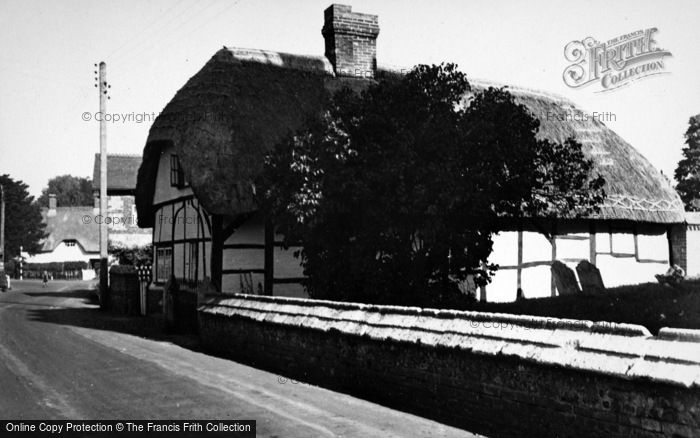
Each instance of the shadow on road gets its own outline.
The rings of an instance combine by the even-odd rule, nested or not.
[[[49,291],[45,292],[22,292],[24,295],[32,297],[41,297],[64,298],[72,298],[83,299],[85,303],[95,305],[99,304],[97,296],[94,291],[90,290],[77,290],[79,291],[59,292],[53,292]]]
[[[34,297],[51,297],[82,298],[84,307],[31,308],[26,310],[28,319],[38,322],[71,326],[122,333],[158,341],[169,342],[194,351],[202,352],[198,336],[193,334],[186,334],[170,333],[165,331],[162,315],[136,316],[122,315],[100,310],[94,291],[83,291],[35,293],[24,293]],[[24,303],[32,307],[33,303]]]

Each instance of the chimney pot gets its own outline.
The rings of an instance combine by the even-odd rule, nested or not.
[[[49,208],[47,214],[49,216],[55,216],[56,214],[57,204],[56,195],[54,194],[49,194]]]
[[[324,12],[324,25],[322,31],[325,41],[325,55],[331,63],[337,76],[345,76],[365,78],[374,78],[376,73],[376,39],[379,33],[378,16],[360,13],[353,13],[350,5],[331,4]]]

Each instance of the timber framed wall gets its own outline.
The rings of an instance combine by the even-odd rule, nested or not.
[[[156,284],[163,284],[172,273],[180,283],[196,285],[206,277],[211,278],[211,219],[194,196],[186,196],[161,203],[156,206],[155,219],[153,230],[154,262],[154,280]]]
[[[669,244],[671,232],[666,225],[637,223],[628,221],[581,220],[577,221],[560,221],[544,225],[541,230],[519,224],[508,226],[494,238],[494,250],[490,261],[499,264],[499,270],[494,277],[493,282],[486,287],[487,300],[505,302],[515,300],[517,289],[522,288],[527,299],[556,295],[557,291],[552,278],[550,268],[552,261],[559,260],[574,269],[580,261],[587,260],[599,268],[606,287],[612,287],[655,280],[654,275],[667,271],[672,256]],[[548,289],[541,288],[541,284],[550,284]],[[548,236],[543,232],[548,230]]]
[[[257,213],[228,222],[225,240],[222,246],[222,284],[221,291],[228,294],[238,293],[296,297],[307,297],[301,283],[304,278],[300,260],[293,255],[300,247],[283,248],[282,242],[283,236],[274,232],[274,225],[263,218],[261,214]]]
[[[209,296],[199,307],[200,334],[205,348],[295,379],[349,393],[489,436],[630,437],[700,437],[700,331],[664,329],[654,338],[641,326],[496,314],[491,314],[268,297],[238,295],[233,297]]]

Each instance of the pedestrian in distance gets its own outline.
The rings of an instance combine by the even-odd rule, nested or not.
[[[44,271],[43,276],[42,282],[42,286],[43,288],[47,287],[47,285],[49,278],[47,271]]]

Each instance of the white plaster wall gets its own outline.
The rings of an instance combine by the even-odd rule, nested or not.
[[[224,270],[233,269],[264,269],[264,249],[223,249],[223,259],[222,264]]]
[[[502,266],[517,265],[518,232],[501,232],[493,236],[493,251],[491,256],[489,262],[498,264]]]
[[[170,160],[171,154],[175,152],[173,146],[162,150],[158,166],[158,170],[156,180],[156,188],[154,194],[153,203],[156,204],[192,194],[192,191],[190,187],[179,189],[180,188],[170,186]]]
[[[640,259],[654,259],[668,262],[668,240],[665,234],[663,235],[640,235],[638,237],[638,251]]]
[[[598,233],[596,237],[596,262],[606,287],[611,287],[657,281],[653,275],[665,272],[668,268],[669,253],[666,235],[638,235],[638,251],[640,259],[653,259],[659,262],[638,262],[634,257],[634,236],[629,233],[612,233],[613,250],[617,253],[629,254],[633,257],[616,257],[599,253],[610,252],[610,233]],[[536,266],[522,269],[521,285],[526,298],[551,297],[551,275],[550,266]],[[487,300],[495,302],[507,302],[515,300],[517,288],[517,269],[503,269],[496,272],[492,281],[487,287]],[[505,266],[517,265],[517,232],[505,232],[494,236],[494,251],[489,261]],[[551,244],[542,234],[531,232],[523,232],[523,262],[551,261]],[[589,240],[574,240],[557,238],[556,243],[557,259],[589,259],[590,249]],[[700,275],[700,230],[688,238],[689,270],[691,265],[691,252],[697,256],[692,262],[695,275]],[[577,262],[567,261],[566,265],[575,271]],[[570,236],[588,236],[585,234],[571,234]],[[691,245],[697,245],[694,251],[689,249]]]
[[[700,276],[700,230],[694,230],[688,229],[686,234],[687,244],[686,252],[687,258],[687,276],[696,277]]]
[[[287,250],[277,247],[276,246],[274,253],[274,272],[275,278],[296,278],[303,277],[303,269],[301,265],[301,259],[294,257],[294,252],[300,249],[299,247],[291,247]]]
[[[224,270],[233,269],[264,269],[264,248],[250,248],[242,249],[228,248],[223,250],[222,266]],[[234,233],[226,239],[225,244],[235,244],[264,245],[264,222],[260,215],[255,215],[236,229]],[[274,253],[274,278],[298,278],[303,276],[303,271],[300,264],[300,260],[294,257],[293,252],[299,248],[292,248],[285,250],[275,246]],[[264,274],[224,274],[222,280],[222,290],[226,293],[242,293],[241,279],[245,285],[247,279],[252,279],[253,289],[256,293],[259,285],[264,286]],[[298,284],[274,284],[272,293],[276,296],[305,297],[309,296],[304,291],[302,286]],[[280,242],[283,236],[277,235],[275,239]]]
[[[557,259],[566,259],[570,258],[585,259],[589,259],[590,255],[590,243],[588,239],[588,234],[573,234],[569,236],[586,237],[586,240],[556,239],[556,249]]]
[[[241,293],[250,293],[250,291],[244,290],[249,281],[245,279],[249,279],[252,286],[252,292],[255,294],[264,287],[264,274],[259,274],[255,273],[253,274],[226,274],[222,275],[222,291],[224,294]]]
[[[167,242],[172,240],[172,222],[174,221],[173,210],[173,206],[167,205],[159,208],[156,212],[154,224],[154,242]]]
[[[183,263],[184,257],[184,244],[180,243],[181,244],[173,244],[173,261],[174,259],[173,273],[176,278],[180,279],[184,277]]]
[[[542,261],[551,261],[551,245],[548,239],[540,233],[530,232],[523,232],[523,263]],[[517,254],[517,246],[509,250]]]
[[[650,282],[656,282],[654,275],[666,272],[668,268],[668,262],[664,263],[639,263],[633,258],[621,258],[598,254],[597,259],[597,266],[600,270],[603,281],[606,287],[612,287]]]

